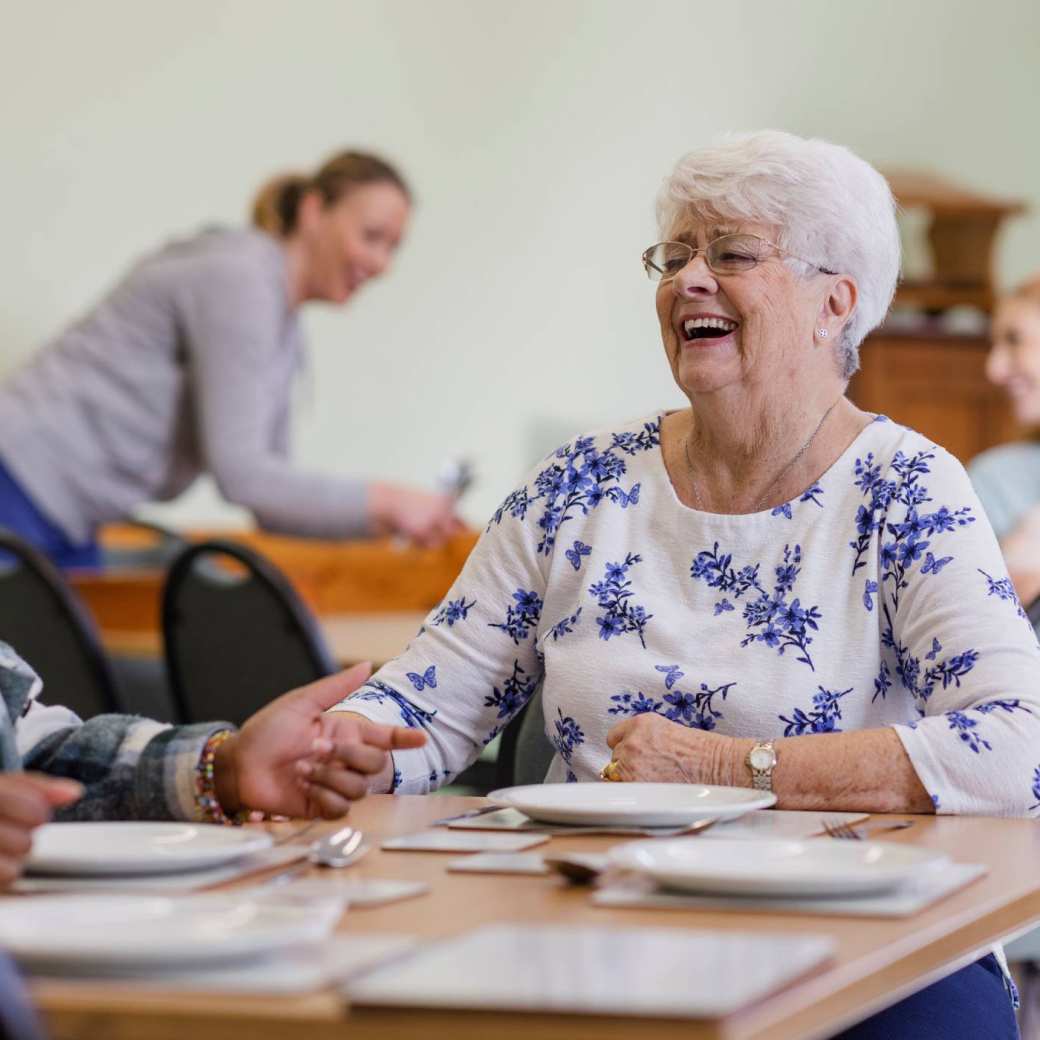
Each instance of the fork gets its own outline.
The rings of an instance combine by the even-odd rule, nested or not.
[[[913,826],[914,820],[899,821],[889,824],[882,824],[867,828],[865,832],[841,821],[823,821],[824,834],[833,839],[859,841],[866,840],[867,836],[878,832],[902,830]]]

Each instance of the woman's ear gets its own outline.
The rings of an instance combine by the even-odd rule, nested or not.
[[[313,190],[308,190],[301,196],[297,207],[296,222],[297,229],[307,231],[315,227],[319,221],[325,207],[320,192]]]
[[[836,337],[851,318],[858,299],[858,289],[854,280],[847,276],[840,276],[834,280],[821,303],[817,324],[819,329],[825,329],[829,335]]]

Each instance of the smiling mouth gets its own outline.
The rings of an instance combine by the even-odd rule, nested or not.
[[[691,318],[683,322],[682,329],[683,339],[688,342],[723,338],[738,328],[739,323],[723,318]]]

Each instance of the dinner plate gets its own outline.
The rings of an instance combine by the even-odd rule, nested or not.
[[[34,832],[32,848],[26,867],[28,873],[91,876],[166,873],[195,870],[220,865],[269,847],[273,843],[270,835],[260,831],[214,825],[164,822],[70,822],[43,825]]]
[[[0,902],[0,945],[24,964],[85,966],[98,971],[124,966],[131,971],[161,966],[197,966],[262,956],[285,948],[319,942],[331,932],[342,914],[342,903],[325,901],[308,904],[254,898],[229,894],[182,898],[150,896],[45,896]]]
[[[733,819],[753,810],[768,808],[776,802],[775,794],[750,789],[691,784],[639,783],[560,783],[527,785],[500,789],[489,793],[488,798],[493,804],[515,808],[533,819],[549,823],[571,824],[661,827],[686,825],[705,818]]]
[[[801,840],[730,840],[700,841],[694,837],[626,843],[609,851],[610,865],[647,875],[663,887],[685,891],[764,896],[808,896],[863,895],[884,891],[949,861],[944,855],[925,848],[884,842],[848,841],[820,838]]]

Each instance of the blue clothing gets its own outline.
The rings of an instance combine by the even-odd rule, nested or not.
[[[1040,441],[1024,441],[1000,445],[976,456],[968,466],[968,474],[997,537],[1002,540],[1012,531],[1030,508],[1040,504]]]
[[[1018,1040],[1020,1035],[999,964],[994,956],[990,954],[832,1038],[832,1040],[982,1040]]]
[[[81,543],[74,543],[44,515],[0,460],[0,529],[5,529],[25,540],[48,556],[60,568],[100,568],[102,563],[99,544],[93,540]]]

